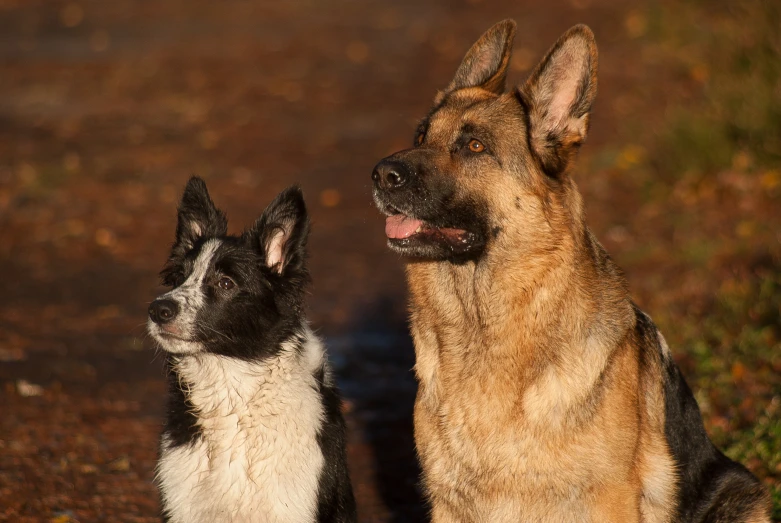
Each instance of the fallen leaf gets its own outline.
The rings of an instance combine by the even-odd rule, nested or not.
[[[17,380],[16,385],[19,395],[26,397],[41,396],[43,393],[43,388],[39,385],[33,384],[25,380]]]

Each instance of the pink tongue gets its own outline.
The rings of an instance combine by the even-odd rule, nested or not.
[[[398,239],[407,238],[415,233],[418,228],[422,226],[422,221],[401,214],[397,214],[386,218],[386,223],[385,230],[387,238]]]

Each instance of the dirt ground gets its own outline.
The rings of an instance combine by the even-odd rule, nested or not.
[[[176,202],[189,175],[204,176],[216,203],[228,212],[234,232],[250,223],[277,192],[294,181],[304,188],[314,225],[310,246],[313,281],[310,303],[311,321],[326,339],[347,401],[350,464],[362,522],[416,522],[426,516],[418,491],[410,415],[416,386],[410,371],[414,359],[405,324],[405,290],[401,259],[386,250],[382,220],[370,201],[370,171],[378,159],[411,143],[415,122],[424,115],[437,88],[445,87],[469,44],[495,21],[512,16],[519,24],[510,80],[518,83],[559,35],[574,23],[585,22],[595,30],[600,48],[600,89],[586,154],[592,156],[620,139],[628,99],[654,119],[663,90],[642,63],[638,44],[631,36],[633,3],[605,0],[383,2],[350,0],[275,2],[179,0],[55,1],[0,0],[0,317],[0,521],[158,521],[158,497],[152,481],[165,395],[162,365],[144,331],[147,304],[160,292],[157,275],[174,235]],[[611,251],[620,248],[626,215],[635,211],[632,187],[603,178],[581,179],[591,220]],[[641,297],[652,294],[666,273],[649,282],[639,274],[647,268],[640,262],[628,274]]]

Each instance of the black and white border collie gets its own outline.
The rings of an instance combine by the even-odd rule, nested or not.
[[[355,522],[355,504],[345,457],[345,424],[340,410],[341,400],[333,381],[322,342],[313,334],[304,316],[305,291],[309,279],[305,263],[309,222],[302,194],[296,186],[280,193],[251,228],[239,236],[227,235],[227,217],[213,205],[203,180],[193,177],[187,185],[179,208],[175,242],[161,278],[171,290],[157,298],[149,307],[148,331],[166,354],[170,387],[167,417],[162,437],[156,480],[160,490],[164,521],[181,523],[248,522]]]

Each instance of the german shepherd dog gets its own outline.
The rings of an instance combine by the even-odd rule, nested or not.
[[[585,224],[583,201],[569,173],[575,153],[587,135],[590,108],[596,92],[597,50],[590,28],[574,26],[557,41],[523,85],[505,94],[505,80],[516,24],[508,19],[492,27],[469,50],[448,87],[437,94],[432,109],[419,125],[413,147],[384,158],[373,171],[375,204],[385,215],[389,248],[405,256],[419,387],[415,407],[415,438],[434,522],[769,522],[769,498],[760,483],[744,467],[728,459],[708,440],[697,404],[653,321],[632,302],[623,276]]]
[[[193,177],[187,185],[179,209],[176,239],[162,277],[171,290],[156,299],[149,308],[148,331],[166,353],[170,393],[157,473],[165,521],[184,523],[355,522],[355,504],[345,456],[345,425],[340,409],[341,401],[331,375],[323,344],[311,330],[304,315],[304,300],[308,278],[305,262],[309,222],[301,191],[294,187],[280,193],[251,228],[239,236],[228,235],[225,215],[215,207],[202,180]]]

